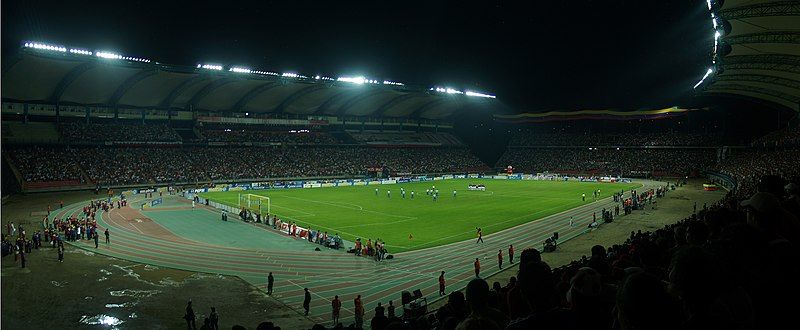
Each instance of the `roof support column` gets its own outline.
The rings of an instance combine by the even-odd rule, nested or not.
[[[30,104],[26,103],[23,106],[23,123],[27,124],[28,123],[29,105]]]
[[[56,103],[56,109],[55,107],[56,113],[56,123],[60,123],[60,103]]]
[[[90,120],[90,110],[88,105],[86,106],[85,107],[85,120],[86,124],[89,124]]]
[[[143,109],[141,109],[141,122],[143,126],[145,123],[146,111],[143,107]]]

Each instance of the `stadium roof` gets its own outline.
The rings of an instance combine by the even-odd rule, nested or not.
[[[746,97],[759,99],[782,105],[800,112],[800,1],[736,0],[720,1],[721,7],[715,2],[713,11],[725,20],[719,23],[720,29],[715,25],[715,31],[721,31],[722,57],[718,59],[716,74],[705,88],[704,93],[717,95]],[[723,30],[730,30],[726,35]]]
[[[432,87],[412,86],[397,82],[356,77],[309,77],[296,73],[278,73],[218,64],[198,64],[194,67],[161,64],[141,57],[130,57],[104,51],[95,51],[31,42],[25,44],[18,56],[2,68],[2,99],[6,101],[107,106],[123,108],[179,109],[199,111],[348,116],[405,117],[432,119],[442,119],[476,107],[489,107],[495,104],[493,95],[436,86]]]

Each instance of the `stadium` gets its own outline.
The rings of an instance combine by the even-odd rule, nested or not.
[[[92,12],[65,4],[4,3],[2,58],[2,327],[12,329],[535,329],[767,329],[789,324],[797,275],[800,227],[800,1],[705,0],[660,2],[633,8],[583,1],[530,8],[507,2],[477,5],[258,3],[222,8],[204,4],[179,9],[166,4],[104,4]],[[567,37],[593,29],[578,45]]]

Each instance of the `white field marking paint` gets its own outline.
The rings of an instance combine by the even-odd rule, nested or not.
[[[274,208],[279,208],[288,210],[305,214],[304,217],[312,217],[316,216],[316,214],[304,211],[291,208],[283,206],[272,204],[271,207]]]
[[[138,231],[139,233],[144,234],[141,230],[132,223],[129,223],[132,227]]]
[[[316,293],[311,290],[308,291],[313,295],[316,296],[324,301],[331,302],[331,300]],[[288,280],[286,281],[302,289],[306,288],[302,286],[295,283],[292,280]],[[341,305],[343,305],[341,308],[348,311],[352,313],[354,313],[353,310],[350,309],[344,306],[344,304]]]
[[[361,212],[367,212],[389,217],[401,218],[408,219],[416,219],[416,217],[389,214],[377,211],[365,210],[360,206],[354,204],[350,204],[359,207]],[[289,196],[285,196],[285,197],[304,201],[338,207],[353,210],[357,209],[342,206],[334,203],[307,199]],[[348,204],[350,203],[343,203]]]
[[[547,217],[555,217],[563,214],[569,212],[574,211],[585,206],[589,206],[594,203],[589,203],[587,204],[582,204],[555,214],[551,215]],[[399,253],[396,255],[404,255],[407,253],[418,253],[430,249],[436,248],[441,246],[434,246],[432,247],[424,248],[412,251],[408,251]],[[655,186],[651,186],[643,184],[640,184],[640,186],[632,189],[645,189],[655,188]],[[492,234],[492,235],[500,233],[521,226],[526,225],[527,224],[522,224],[512,227],[504,229],[499,232]],[[613,197],[607,197],[598,201],[606,200],[610,201]],[[656,181],[645,181],[646,183],[650,184],[654,183],[660,183]],[[468,241],[470,240],[463,240],[465,241],[449,243],[450,244],[455,244]],[[502,222],[503,223],[520,218],[518,217]],[[423,244],[419,246],[428,245],[431,241]],[[439,241],[447,238],[442,238],[432,242]],[[458,235],[452,235],[448,238]],[[613,201],[610,205],[614,205]],[[464,233],[461,234],[470,233],[468,232]],[[494,225],[490,225],[490,227]]]
[[[501,222],[495,223],[482,228],[488,228],[503,224],[523,218],[533,216],[537,214],[549,211],[558,208],[562,207],[561,205],[557,206],[535,212],[530,214],[526,214],[521,216],[508,219]],[[416,247],[425,246],[437,242],[466,234],[471,233],[475,231],[470,230],[465,232],[444,237],[431,241],[423,243]]]

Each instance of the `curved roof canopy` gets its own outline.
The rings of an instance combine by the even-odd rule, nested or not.
[[[4,66],[2,76],[2,97],[4,101],[89,105],[129,108],[172,109],[200,111],[268,113],[278,114],[388,117],[409,117],[429,119],[441,119],[449,117],[458,111],[464,111],[478,107],[493,107],[494,96],[450,89],[415,87],[387,81],[383,83],[358,77],[347,80],[274,73],[216,66],[183,67],[158,63],[136,58],[110,58],[84,51],[78,53],[64,49],[51,51],[27,47],[21,50],[18,56]]]
[[[719,59],[717,65],[717,74],[705,88],[705,93],[732,96],[742,96],[759,99],[784,106],[796,111],[800,111],[800,1],[736,0],[725,0],[721,7],[714,10],[726,23],[724,29],[730,32],[720,38],[723,52],[730,52]]]

